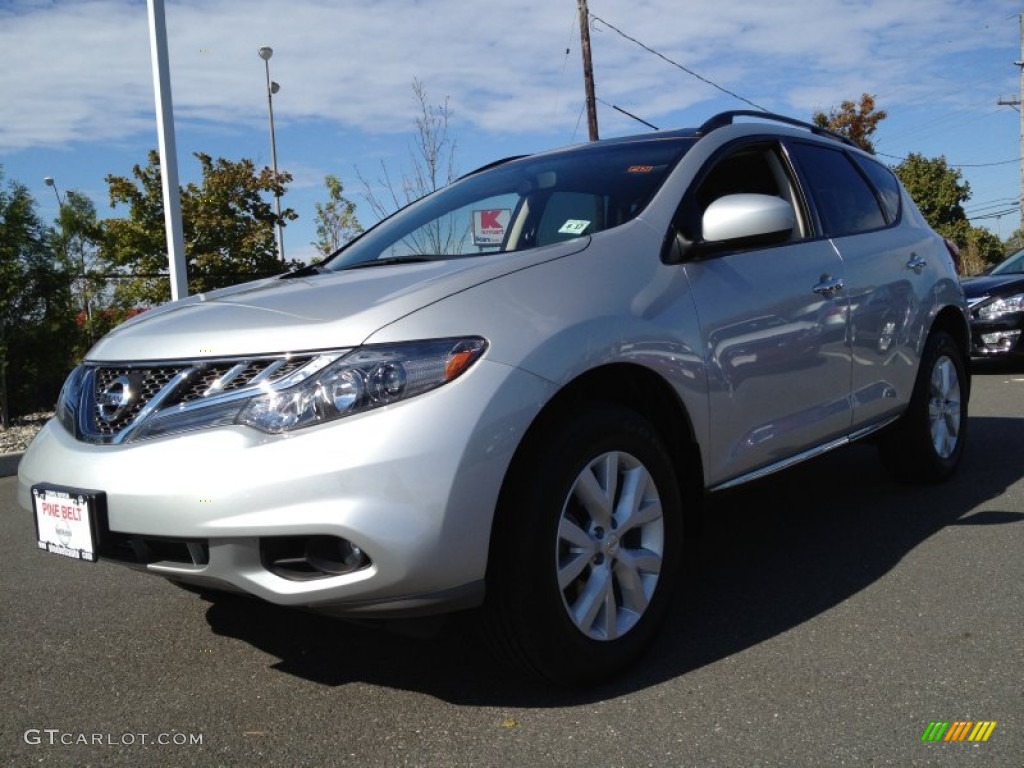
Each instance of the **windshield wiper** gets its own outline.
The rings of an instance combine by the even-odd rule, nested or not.
[[[319,262],[306,265],[281,275],[282,280],[283,279],[295,278],[309,276],[326,272]]]
[[[437,260],[438,257],[425,256],[419,255],[406,255],[379,259],[361,262],[343,267],[338,271],[345,271],[355,269],[385,265],[416,263],[432,261]]]

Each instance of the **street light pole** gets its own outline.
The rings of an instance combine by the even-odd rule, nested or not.
[[[278,92],[280,88],[279,84],[270,80],[269,61],[273,54],[273,49],[267,45],[258,49],[258,54],[265,64],[267,89],[269,122],[273,168],[275,184],[279,184],[272,99],[273,95]],[[279,191],[275,188],[275,210],[277,217],[277,242],[279,257],[283,263],[285,259],[283,237],[283,229],[281,217],[280,196]]]
[[[62,211],[63,207],[63,202],[60,196],[59,191],[56,185],[55,178],[46,176],[48,177],[44,177],[44,183],[54,189],[55,195],[57,199],[58,205],[58,210],[59,216]]]

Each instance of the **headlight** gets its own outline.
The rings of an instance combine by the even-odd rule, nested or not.
[[[326,422],[416,396],[454,380],[467,370],[484,352],[487,343],[481,338],[469,338],[409,343],[357,349],[327,366],[317,375],[289,388],[256,396],[248,401],[237,416],[236,423],[243,424],[271,433],[278,433]]]
[[[82,383],[87,369],[80,365],[73,369],[63,384],[58,400],[56,410],[56,418],[71,435],[76,434],[78,413],[81,396]]]
[[[456,379],[477,361],[488,346],[482,338],[468,337],[290,354],[192,361],[163,361],[156,363],[87,363],[75,369],[67,379],[58,401],[57,418],[67,431],[79,439],[98,444],[120,444],[208,428],[243,424],[270,433],[280,433],[337,419],[419,395]],[[121,380],[136,381],[129,389]]]
[[[984,306],[979,309],[979,317],[984,318],[991,318],[1010,313],[1020,312],[1024,311],[1024,293],[998,299]]]

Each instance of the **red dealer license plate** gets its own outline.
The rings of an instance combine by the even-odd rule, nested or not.
[[[42,485],[34,485],[32,490],[37,542],[40,549],[63,556],[92,562],[96,562],[96,519],[101,493]]]

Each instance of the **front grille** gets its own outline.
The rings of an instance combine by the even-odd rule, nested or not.
[[[149,369],[114,368],[98,368],[95,380],[94,391],[92,395],[92,430],[95,434],[108,437],[115,435],[131,423],[154,396],[176,376],[185,367],[161,367]],[[108,420],[103,417],[101,408],[100,395],[120,379],[128,381],[130,386],[137,394],[131,404],[114,419]]]
[[[201,367],[189,380],[175,399],[174,403],[188,403],[215,394],[237,390],[246,387],[255,379],[278,362],[273,360],[261,360],[244,363],[217,363]],[[269,379],[271,383],[280,379],[282,366],[278,365]],[[298,358],[289,370],[293,370],[309,361],[308,357]]]
[[[81,439],[99,443],[120,442],[144,422],[173,408],[182,411],[214,405],[233,396],[244,397],[247,389],[257,392],[257,386],[292,385],[293,381],[284,381],[321,356],[313,354],[297,356],[281,356],[252,359],[237,359],[170,362],[150,366],[125,364],[84,366],[85,374],[78,379],[86,384],[73,397],[79,417],[75,431]]]

